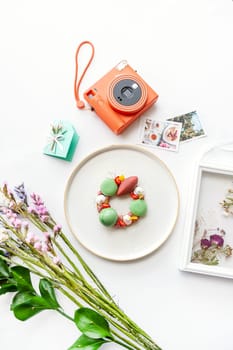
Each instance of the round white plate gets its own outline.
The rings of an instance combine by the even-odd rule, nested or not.
[[[98,150],[91,154],[79,163],[74,170],[71,175],[66,186],[64,198],[64,205],[67,222],[71,231],[82,245],[91,252],[101,257],[112,260],[119,261],[127,261],[137,259],[147,255],[154,251],[164,243],[171,233],[175,225],[177,219],[179,207],[179,196],[177,186],[173,176],[165,164],[151,152],[143,149],[139,146],[123,145],[114,145]],[[148,208],[146,216],[139,219],[139,221],[124,229],[103,226],[99,221],[98,214],[96,207],[96,195],[100,188],[101,182],[108,177],[114,177],[122,174],[126,177],[133,176],[138,176],[138,185],[144,188],[145,194],[145,198]],[[127,196],[115,197],[111,199],[111,206],[115,208],[120,214],[129,212],[130,196]]]

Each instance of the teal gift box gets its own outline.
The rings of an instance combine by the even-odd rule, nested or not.
[[[67,161],[71,161],[73,157],[75,150],[79,140],[79,136],[71,123],[67,121],[57,121],[52,124],[48,141],[47,145],[44,148],[43,153],[47,155],[62,159]]]

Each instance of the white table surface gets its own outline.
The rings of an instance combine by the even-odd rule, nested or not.
[[[196,159],[207,146],[232,139],[233,97],[232,93],[233,75],[233,0],[202,0],[86,1],[46,1],[12,0],[0,2],[0,115],[1,121],[0,154],[1,163],[0,180],[14,185],[24,181],[27,189],[41,194],[54,216],[66,227],[63,205],[64,189],[70,173],[81,160],[96,149],[113,144],[137,144],[140,121],[136,122],[120,136],[115,136],[93,112],[77,110],[73,96],[74,56],[76,48],[81,41],[89,40],[94,43],[96,51],[94,61],[84,80],[81,93],[122,59],[126,59],[160,95],[158,102],[150,111],[150,116],[161,120],[195,110],[199,113],[207,132],[207,137],[181,145],[178,153],[152,149],[150,150],[163,160],[174,174],[179,188],[181,203],[178,221],[173,234],[159,250],[140,260],[122,263],[108,261],[93,255],[85,249],[67,232],[82,255],[126,312],[159,343],[163,350],[220,350],[232,350],[233,290],[232,280],[182,272],[178,268],[188,194]],[[79,337],[76,328],[54,312],[44,312],[26,322],[17,321],[9,310],[10,295],[0,297],[0,348],[6,350],[52,349],[65,350]],[[74,125],[80,136],[80,142],[71,163],[45,156],[42,152],[50,123],[56,119],[67,119]],[[64,307],[71,311],[73,306],[62,299]],[[116,349],[116,345],[108,345],[105,349]]]

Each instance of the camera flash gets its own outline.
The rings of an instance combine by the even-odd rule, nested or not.
[[[133,83],[131,87],[132,87],[134,90],[138,88],[138,84],[134,83]]]

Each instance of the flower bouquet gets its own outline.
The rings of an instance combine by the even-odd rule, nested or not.
[[[53,219],[40,196],[34,193],[30,194],[30,203],[23,184],[11,190],[6,183],[0,190],[0,295],[11,292],[13,296],[10,308],[17,319],[24,321],[44,310],[54,310],[71,321],[79,330],[79,337],[68,350],[84,349],[89,350],[97,350],[104,344],[113,342],[120,345],[124,348],[131,350],[135,349],[162,350],[151,338],[151,337],[126,315],[116,303],[101,282],[86,263],[64,233],[61,226]],[[74,303],[74,315],[68,315],[59,303],[56,296],[57,291],[62,293]],[[32,283],[31,274],[38,275],[38,289]]]

